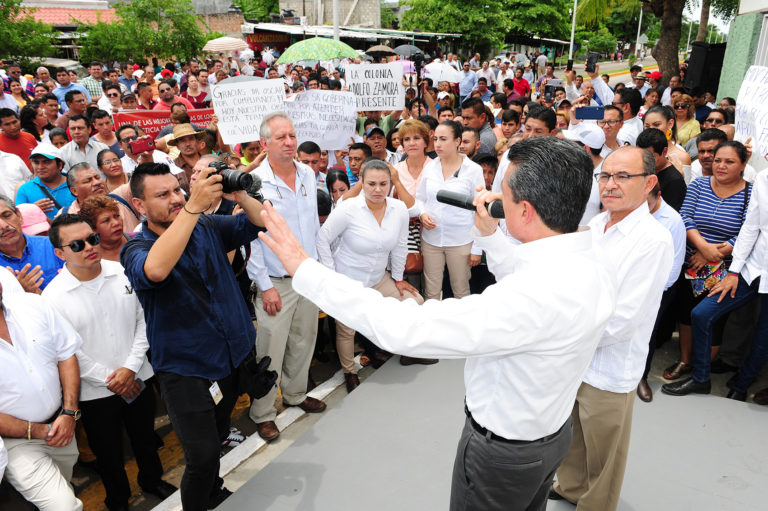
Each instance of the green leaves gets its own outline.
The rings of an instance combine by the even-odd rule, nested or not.
[[[245,19],[257,19],[264,22],[269,21],[269,13],[279,13],[279,0],[237,0],[233,3],[240,8],[243,12]]]
[[[31,64],[30,56],[50,56],[53,52],[53,42],[56,34],[50,25],[35,21],[27,12],[29,8],[21,8],[21,0],[0,0],[0,58],[7,59],[13,59],[25,69]]]
[[[121,2],[115,5],[118,20],[111,24],[99,22],[89,30],[81,51],[81,57],[83,61],[96,60],[145,61],[148,55],[164,59],[173,57],[183,60],[199,55],[207,39],[203,29],[198,23],[191,0],[133,0],[129,3]]]

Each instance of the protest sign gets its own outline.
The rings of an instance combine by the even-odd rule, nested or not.
[[[224,143],[232,145],[243,142],[259,140],[259,128],[264,117],[273,112],[282,110],[285,98],[284,81],[280,79],[264,80],[253,79],[232,81],[226,80],[212,87],[213,104],[215,112],[218,118],[218,127]]]
[[[403,70],[402,64],[397,62],[386,64],[372,64],[348,65],[345,69],[345,77],[350,91],[354,93],[356,98],[358,111],[379,111],[398,110],[404,108],[404,89],[402,84]]]
[[[143,129],[145,134],[155,138],[162,128],[170,123],[170,110],[165,110],[153,111],[147,110],[137,110],[128,112],[118,112],[113,114],[115,129],[125,124],[133,124]],[[210,122],[214,112],[212,108],[204,109],[188,110],[191,122],[199,127],[207,126]]]
[[[351,136],[355,134],[357,114],[355,97],[352,93],[326,90],[307,90],[285,100],[285,111],[292,120],[299,143],[310,141],[317,143],[320,147],[327,150],[346,149],[349,144]]]
[[[735,131],[735,139],[744,142],[751,137],[754,150],[757,154],[764,156],[768,153],[768,67],[758,66],[751,66],[747,72],[740,88],[736,104]]]

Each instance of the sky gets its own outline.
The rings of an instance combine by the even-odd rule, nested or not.
[[[701,9],[701,2],[698,0],[690,0],[687,7],[684,11],[684,15],[690,19],[699,20]],[[715,17],[714,13],[710,10],[710,23],[716,25],[721,32],[727,33],[729,21]]]

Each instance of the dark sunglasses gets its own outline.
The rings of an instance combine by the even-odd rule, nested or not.
[[[119,94],[115,93],[113,94],[107,94],[108,97],[119,97]]]
[[[81,252],[85,247],[86,242],[93,247],[99,245],[100,241],[100,235],[97,233],[93,233],[85,238],[84,240],[75,240],[65,245],[63,245],[57,248],[63,249],[64,247],[68,247],[75,253]]]
[[[690,105],[688,104],[675,104],[674,107],[674,109],[688,109]]]
[[[720,124],[724,124],[724,122],[722,119],[718,118],[708,118],[704,121],[711,123]]]
[[[157,90],[161,93],[163,93],[172,90],[169,88],[165,88],[167,89]]]

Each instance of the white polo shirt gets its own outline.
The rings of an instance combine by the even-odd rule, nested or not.
[[[154,374],[145,354],[149,348],[143,310],[119,262],[101,260],[102,272],[95,279],[85,282],[80,281],[69,272],[66,265],[44,290],[43,298],[67,320],[82,338],[83,342],[77,353],[81,376],[81,402],[115,395],[107,387],[106,378],[118,368],[125,367],[136,373],[136,377],[146,381]]]

